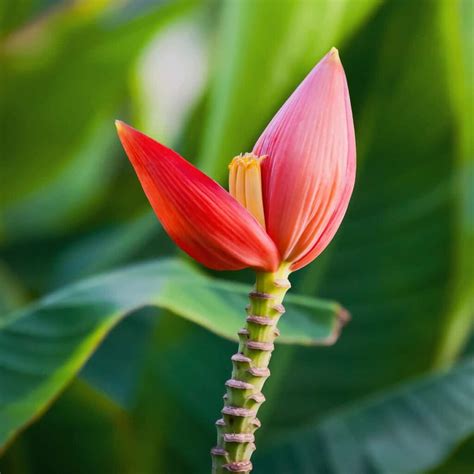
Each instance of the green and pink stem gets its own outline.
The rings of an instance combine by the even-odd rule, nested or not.
[[[255,447],[255,432],[261,426],[257,416],[259,408],[266,401],[262,391],[265,382],[270,375],[269,364],[274,346],[274,342],[279,333],[277,326],[279,320],[285,311],[282,301],[290,285],[288,278],[290,272],[289,264],[283,263],[275,273],[257,273],[255,288],[249,295],[250,303],[247,307],[246,326],[238,332],[240,342],[238,352],[231,357],[233,366],[232,377],[227,381],[221,418],[216,422],[217,432],[217,445],[211,449],[213,474],[222,474],[230,472],[248,474],[252,469],[251,457]]]

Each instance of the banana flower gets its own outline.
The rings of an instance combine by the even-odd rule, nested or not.
[[[250,457],[254,448],[254,433],[260,424],[256,416],[259,407],[265,399],[261,391],[269,372],[268,365],[278,331],[276,325],[284,310],[282,300],[289,287],[288,275],[310,263],[327,247],[340,225],[349,203],[355,180],[356,152],[353,121],[346,77],[336,49],[332,48],[307,76],[279,110],[258,139],[252,151],[235,157],[229,165],[229,192],[173,151],[120,121],[117,126],[120,139],[155,213],[172,240],[183,250],[200,263],[214,270],[236,270],[249,267],[257,272],[256,286],[250,294],[246,327],[239,332],[240,344],[238,353],[232,356],[233,368],[232,378],[226,382],[227,390],[222,418],[217,421],[218,436],[217,445],[212,450],[214,473],[229,472],[249,472],[252,468]]]

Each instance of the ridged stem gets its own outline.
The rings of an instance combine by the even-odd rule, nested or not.
[[[216,423],[217,429],[217,444],[212,450],[212,474],[224,474],[230,472],[249,474],[252,469],[251,456],[255,448],[255,431],[261,426],[257,416],[258,410],[265,400],[262,390],[264,384],[270,373],[268,366],[274,346],[274,340],[279,334],[277,324],[279,319],[285,311],[282,302],[285,295],[290,286],[288,279],[290,265],[284,264],[274,273],[257,273],[255,288],[249,294],[250,303],[247,307],[246,326],[238,332],[240,341],[238,352],[231,357],[233,366],[232,377],[226,383],[226,391],[222,416]]]

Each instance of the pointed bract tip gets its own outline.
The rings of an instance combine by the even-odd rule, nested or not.
[[[135,131],[137,136],[142,134],[136,130],[132,127],[126,123],[120,120],[115,120],[115,124],[117,132],[122,141],[125,137],[129,137],[130,136],[135,135]]]
[[[327,56],[328,59],[333,61],[337,63],[341,63],[340,62],[339,52],[337,48],[333,47],[332,47],[328,53]]]

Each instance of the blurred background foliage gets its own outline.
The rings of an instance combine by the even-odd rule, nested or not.
[[[339,48],[350,86],[358,145],[358,180],[348,214],[336,239],[318,261],[293,276],[294,292],[341,302],[354,316],[335,347],[304,347],[298,344],[279,345],[273,360],[255,462],[256,473],[407,474],[411,473],[466,474],[474,467],[474,343],[471,335],[474,310],[474,5],[472,0],[240,0],[212,1],[4,0],[0,6],[1,199],[0,204],[0,419],[13,423],[16,415],[7,404],[10,396],[24,394],[26,381],[9,372],[12,357],[10,313],[67,284],[132,263],[179,255],[154,217],[116,137],[113,120],[120,117],[172,147],[225,185],[229,159],[250,149],[271,116],[331,45]],[[166,307],[139,311],[113,328],[104,343],[96,332],[74,371],[94,354],[61,395],[42,416],[7,445],[0,463],[2,473],[208,473],[209,453],[234,344],[176,315],[179,311]],[[250,272],[212,274],[217,279],[252,281]]]

